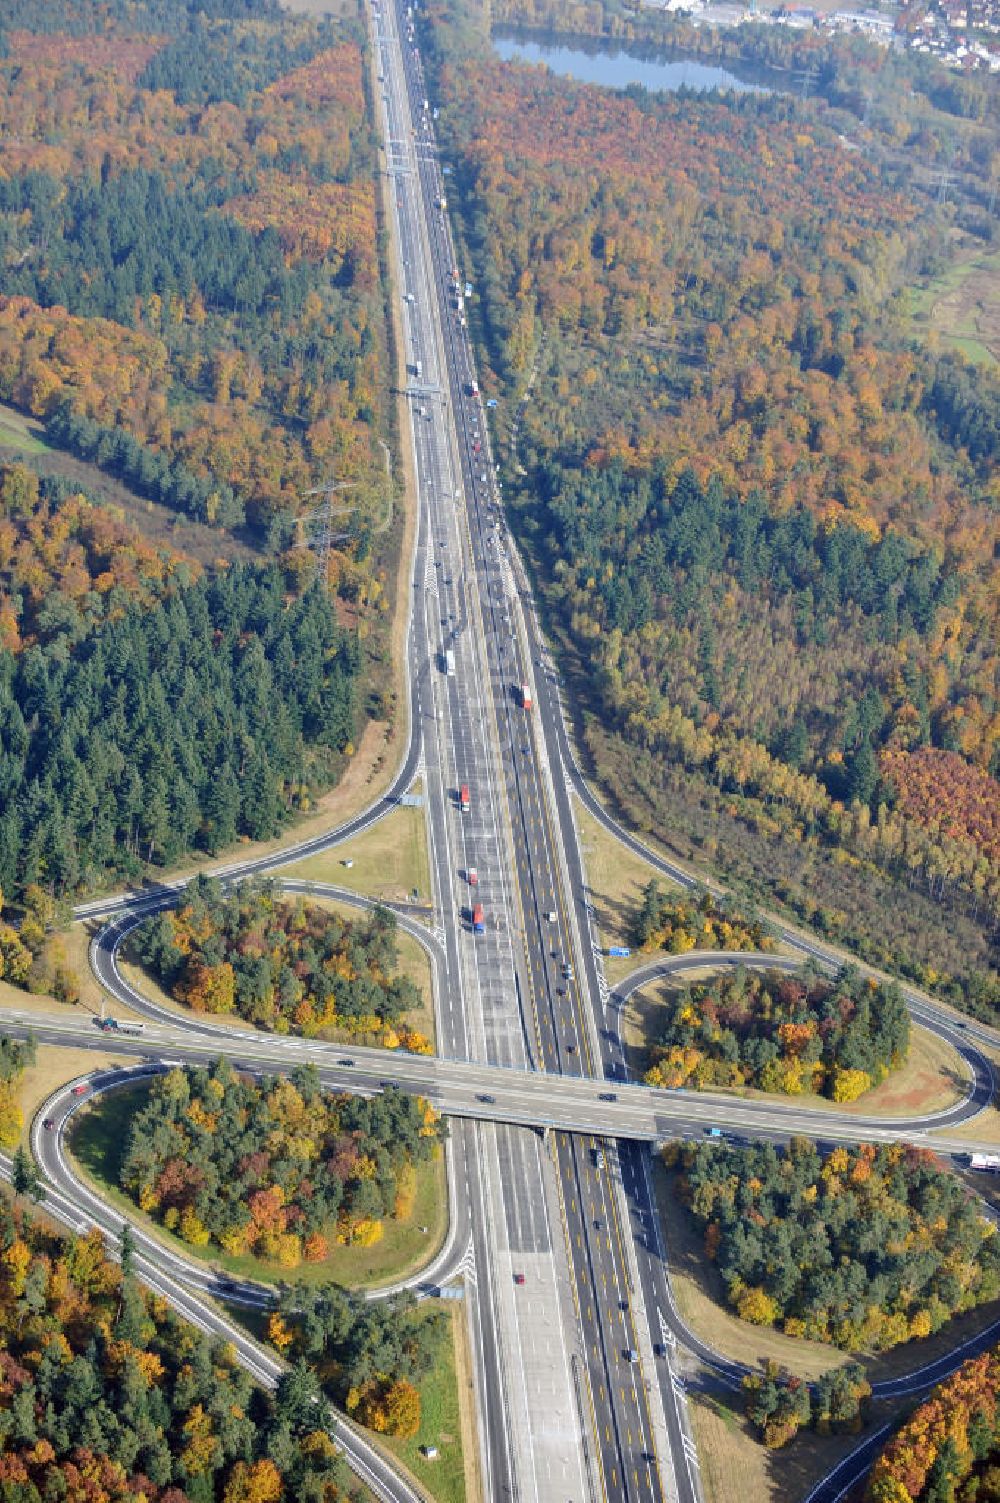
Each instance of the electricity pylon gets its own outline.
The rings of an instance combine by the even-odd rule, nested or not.
[[[335,516],[347,515],[357,510],[356,505],[334,506],[333,499],[335,493],[357,486],[359,481],[336,482],[331,480],[328,484],[304,492],[305,497],[321,496],[325,498],[321,504],[302,514],[300,522],[303,545],[316,554],[324,589],[328,588],[328,567],[331,545],[351,535],[346,531],[333,533],[333,520]]]

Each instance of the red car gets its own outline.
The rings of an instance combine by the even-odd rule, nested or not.
[[[515,1285],[525,1285],[525,1275],[522,1273],[514,1273],[514,1281]]]

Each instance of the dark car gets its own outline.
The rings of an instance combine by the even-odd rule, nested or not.
[[[354,1058],[345,1057],[338,1059],[337,1064],[340,1067],[355,1067],[355,1062]]]
[[[54,1119],[50,1118],[43,1119],[43,1128],[50,1131],[55,1129],[56,1123]]]
[[[666,1349],[665,1344],[661,1342],[658,1342],[653,1344],[653,1353],[656,1358],[664,1358],[666,1355]]]
[[[486,1104],[495,1104],[495,1098],[492,1094],[481,1093],[476,1096],[476,1101]]]
[[[598,1094],[601,1101],[608,1101],[613,1102],[618,1100],[616,1092],[602,1092]]]

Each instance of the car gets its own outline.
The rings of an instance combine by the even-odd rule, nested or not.
[[[627,1311],[629,1307],[627,1299],[619,1299],[619,1309],[623,1312]]]
[[[603,1150],[599,1148],[592,1149],[592,1155],[594,1167],[599,1170],[605,1168],[605,1156]]]
[[[556,992],[557,996],[563,997],[567,995],[567,989],[564,987],[557,987]]]
[[[656,1342],[653,1346],[654,1357],[659,1358],[666,1358],[666,1347],[664,1343],[660,1342]]]
[[[599,1231],[603,1229],[603,1222],[601,1218],[595,1218],[593,1222],[593,1226],[596,1231]]]
[[[601,1101],[608,1101],[613,1102],[618,1100],[616,1092],[602,1092],[598,1094]]]
[[[635,1348],[630,1347],[623,1350],[625,1358],[629,1363],[634,1364],[638,1362],[638,1354]]]
[[[355,1059],[347,1057],[343,1057],[337,1060],[338,1067],[355,1067]]]
[[[392,1089],[398,1087],[398,1082],[390,1079],[384,1079],[379,1082],[380,1087],[384,1089]]]
[[[513,1277],[514,1284],[519,1286],[525,1284],[525,1275],[520,1272],[516,1272]]]
[[[43,1128],[50,1131],[55,1129],[56,1125],[54,1119],[50,1118],[43,1119]]]
[[[576,1052],[576,1047],[577,1047],[575,1043],[569,1042],[566,1046],[568,1053],[572,1054]]]
[[[562,975],[565,980],[572,980],[574,977],[574,970],[572,964],[567,963],[562,966]]]
[[[495,1096],[485,1093],[478,1093],[476,1097],[476,1101],[486,1104],[495,1104]]]

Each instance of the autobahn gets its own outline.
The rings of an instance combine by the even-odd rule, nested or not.
[[[471,348],[449,303],[454,253],[440,200],[444,193],[417,53],[401,39],[401,6],[373,22],[386,87],[383,101],[404,286],[407,354],[414,371],[409,413],[421,497],[412,586],[416,599],[408,651],[411,734],[404,762],[387,796],[347,826],[271,857],[221,868],[227,878],[269,871],[356,834],[386,813],[420,770],[426,778],[440,956],[438,1003],[440,1070],[432,1080],[425,1064],[393,1055],[324,1071],[330,1083],[377,1090],[386,1077],[424,1091],[455,1118],[460,1191],[454,1213],[468,1218],[481,1282],[472,1320],[490,1496],[527,1496],[538,1487],[522,1455],[525,1433],[556,1457],[565,1438],[541,1435],[525,1398],[537,1375],[525,1362],[535,1320],[565,1313],[560,1268],[571,1270],[577,1341],[585,1366],[581,1425],[593,1432],[603,1494],[614,1499],[697,1496],[683,1407],[670,1362],[652,1358],[653,1317],[670,1307],[666,1265],[656,1241],[645,1142],[723,1122],[748,1133],[898,1136],[902,1124],[839,1121],[779,1108],[772,1122],[746,1105],[705,1097],[663,1098],[624,1083],[611,999],[592,940],[583,866],[569,796],[571,786],[621,835],[587,787],[572,755],[554,677],[539,668],[545,652],[498,505],[484,411],[469,390],[475,375]],[[225,1051],[257,1068],[289,1068],[299,1043],[230,1037]],[[83,907],[77,914],[148,911],[176,898],[180,883]],[[518,1309],[509,1284],[515,1256],[538,1271],[537,1317]],[[462,927],[470,896],[459,875],[476,864],[489,927],[476,939]],[[200,1059],[222,1047],[165,1022],[164,1048],[175,1058]],[[527,721],[511,694],[523,682],[532,687],[535,709]],[[454,807],[454,791],[468,779],[474,805],[465,820]],[[691,877],[654,852],[654,863],[677,881]],[[440,657],[450,649],[458,659],[454,677],[441,672]],[[552,1128],[547,1148],[521,1125]],[[551,1402],[575,1403],[570,1381]],[[550,1163],[557,1169],[559,1200],[552,1203]],[[460,1061],[473,1067],[465,1078],[449,1072]]]

